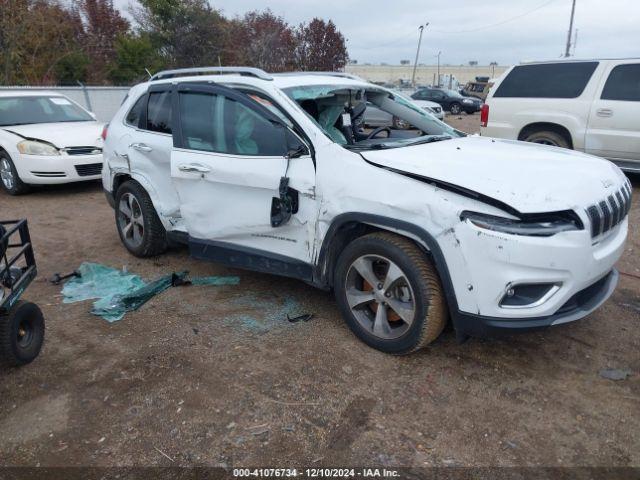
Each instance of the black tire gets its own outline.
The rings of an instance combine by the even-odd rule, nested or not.
[[[13,366],[21,366],[29,363],[37,357],[43,344],[45,332],[45,323],[43,315],[39,307],[33,303],[19,300],[11,309],[8,315],[0,317],[0,356],[3,363]]]
[[[556,132],[550,131],[538,131],[527,134],[524,140],[528,142],[548,145],[555,146],[563,148],[570,148],[570,144],[568,140],[562,135]]]
[[[435,340],[443,330],[448,320],[448,311],[442,286],[435,267],[425,253],[412,240],[387,232],[378,232],[361,237],[351,242],[343,251],[338,259],[334,275],[334,291],[339,308],[349,327],[367,345],[387,353],[398,354],[407,354],[418,350]],[[353,314],[347,296],[347,282],[350,269],[356,260],[367,255],[386,257],[399,267],[413,292],[414,313],[412,322],[404,333],[396,339],[381,338],[373,333],[373,329],[366,329]]]
[[[462,111],[462,107],[460,103],[454,102],[450,105],[449,109],[451,114],[455,115],[459,115]]]
[[[121,185],[116,192],[115,201],[115,213],[116,227],[122,242],[129,252],[138,257],[147,257],[159,255],[167,250],[168,245],[166,231],[159,219],[154,206],[147,192],[139,183],[134,180],[128,180]],[[127,200],[133,197],[137,203],[142,219],[140,224],[143,228],[136,242],[133,238],[129,238],[123,230],[125,229],[125,214],[121,212],[120,208],[123,198]],[[135,229],[137,225],[131,226]]]
[[[24,183],[20,178],[13,162],[9,155],[5,151],[0,151],[0,172],[2,169],[2,164],[4,161],[8,165],[12,179],[10,185],[7,184],[4,179],[0,179],[0,186],[10,195],[21,195],[29,192],[30,188],[29,185]]]

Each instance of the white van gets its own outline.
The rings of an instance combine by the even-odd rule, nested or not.
[[[640,172],[640,59],[603,59],[599,60],[565,60],[523,64],[512,67],[497,81],[488,96],[481,115],[482,126],[480,134],[484,136],[526,141],[568,148],[607,158],[613,161],[624,170]]]

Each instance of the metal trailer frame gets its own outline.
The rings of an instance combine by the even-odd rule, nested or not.
[[[36,277],[37,271],[35,258],[26,219],[17,220],[0,221],[0,225],[7,230],[0,238],[0,247],[6,246],[6,251],[2,252],[3,248],[0,248],[0,283],[0,287],[5,289],[5,294],[0,299],[0,316],[8,314],[13,306],[28,286]],[[11,274],[16,272],[16,268],[20,270],[20,275],[15,278]],[[17,235],[19,239],[15,238],[13,244],[11,239]],[[21,260],[24,265],[15,265]]]

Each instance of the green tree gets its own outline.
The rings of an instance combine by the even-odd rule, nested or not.
[[[133,15],[140,27],[140,31],[148,36],[167,66],[179,68],[218,64],[224,49],[228,30],[228,22],[218,10],[212,8],[206,0],[140,0],[140,6],[132,10]]]
[[[89,68],[91,61],[89,57],[82,51],[75,51],[59,60],[54,70],[57,83],[61,85],[76,85],[78,81],[86,83],[88,78]]]
[[[115,49],[115,59],[110,66],[108,77],[112,83],[122,85],[134,83],[142,80],[147,77],[146,69],[153,73],[165,67],[158,51],[153,45],[148,35],[142,35],[123,35],[116,40]]]

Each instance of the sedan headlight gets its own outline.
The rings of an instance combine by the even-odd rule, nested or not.
[[[24,140],[17,144],[18,151],[22,154],[28,155],[51,156],[55,156],[60,155],[59,150],[52,145],[47,143],[42,142],[33,140]]]
[[[461,220],[470,222],[474,225],[482,229],[515,235],[538,236],[551,236],[561,232],[580,230],[584,228],[583,224],[577,215],[571,211],[548,213],[550,214],[541,214],[527,215],[519,219],[512,219],[475,212],[465,211],[460,216]]]
[[[474,102],[471,99],[467,98],[463,100],[462,103],[471,104]]]

